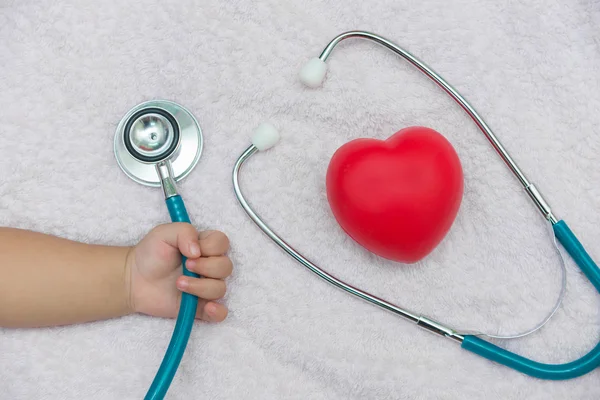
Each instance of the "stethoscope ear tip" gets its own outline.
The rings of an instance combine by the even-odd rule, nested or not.
[[[256,129],[252,137],[252,144],[260,151],[268,150],[279,142],[280,136],[278,130],[272,124],[264,122],[260,124]]]
[[[307,86],[311,88],[317,88],[321,86],[325,77],[327,70],[327,64],[319,58],[313,58],[307,62],[299,72],[299,78],[302,83]]]

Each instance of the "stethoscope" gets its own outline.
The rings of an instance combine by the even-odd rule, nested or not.
[[[330,284],[385,310],[389,311],[418,325],[433,333],[446,337],[459,344],[465,349],[491,360],[537,378],[556,380],[571,379],[588,373],[600,365],[600,343],[587,354],[577,360],[563,364],[544,364],[523,357],[506,350],[483,339],[477,334],[465,334],[438,322],[400,307],[346,283],[335,277],[313,263],[290,245],[269,227],[266,223],[251,207],[242,192],[239,181],[240,171],[244,163],[259,151],[267,150],[278,142],[279,134],[271,124],[262,124],[257,129],[252,140],[252,145],[242,153],[235,164],[232,175],[234,191],[241,206],[256,225],[274,242],[299,263]],[[465,110],[485,136],[519,182],[544,218],[551,224],[554,235],[600,293],[600,270],[564,221],[557,219],[539,190],[530,182],[488,126],[471,105],[451,86],[440,76],[417,58],[390,41],[376,34],[360,31],[352,31],[338,35],[327,45],[318,58],[311,59],[301,71],[299,77],[304,84],[312,88],[320,86],[327,72],[326,61],[337,44],[348,38],[359,38],[371,40],[387,48],[412,64],[436,83]]]
[[[173,222],[190,222],[184,203],[177,190],[176,182],[187,176],[198,163],[203,150],[203,138],[201,129],[196,119],[187,109],[173,102],[161,100],[156,100],[140,104],[129,111],[117,126],[114,142],[114,151],[118,164],[128,177],[141,184],[154,187],[162,187],[168,211]],[[182,292],[180,307],[172,337],[162,362],[144,399],[162,399],[166,394],[177,370],[186,348],[196,315],[198,297]],[[183,275],[199,277],[185,268],[186,258],[182,256]]]

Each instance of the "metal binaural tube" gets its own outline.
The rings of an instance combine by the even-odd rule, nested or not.
[[[441,324],[402,308],[348,284],[333,276],[316,265],[306,258],[287,243],[268,226],[255,212],[250,206],[244,196],[240,187],[239,176],[242,165],[259,150],[253,145],[246,149],[238,159],[234,167],[232,176],[235,195],[243,209],[258,227],[273,241],[293,258],[316,275],[330,284],[370,303],[383,309],[391,312],[416,324],[434,333],[451,339],[460,343],[463,341],[463,336],[459,334],[452,329]]]
[[[502,144],[483,119],[464,97],[438,74],[414,56],[407,51],[401,48],[392,42],[376,34],[363,31],[349,31],[341,34],[334,38],[325,48],[319,57],[324,62],[328,59],[335,47],[342,41],[349,38],[358,38],[370,40],[385,47],[409,62],[432,80],[446,92],[449,96],[455,100],[471,118],[488,140],[504,162],[513,174],[519,181],[542,215],[553,224],[557,223],[557,219],[553,214],[548,204],[541,194],[527,178]]]

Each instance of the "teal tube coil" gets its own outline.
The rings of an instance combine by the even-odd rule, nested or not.
[[[156,375],[145,397],[145,400],[156,400],[164,398],[174,377],[186,348],[195,319],[198,301],[197,297],[186,293],[182,293],[180,309],[170,343]],[[172,222],[182,222],[191,223],[181,196],[177,195],[166,199],[166,202]],[[185,266],[186,261],[186,257],[182,256],[183,274],[187,276],[198,277],[198,275],[189,271]]]
[[[553,380],[562,380],[575,378],[588,373],[600,366],[600,343],[588,353],[579,359],[565,364],[547,364],[536,362],[503,349],[476,336],[466,335],[462,343],[462,348],[531,376],[542,379]],[[600,292],[600,270],[571,230],[564,221],[560,221],[553,225],[554,232],[556,237],[596,289]]]

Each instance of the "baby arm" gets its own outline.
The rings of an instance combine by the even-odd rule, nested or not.
[[[132,247],[105,246],[85,244],[35,232],[9,228],[0,228],[0,327],[39,327],[80,323],[117,317],[136,312],[162,317],[176,317],[182,290],[199,297],[197,318],[218,322],[227,316],[227,307],[214,301],[224,297],[226,286],[223,279],[231,274],[232,262],[224,255],[228,248],[228,239],[223,233],[215,231],[198,233],[191,224],[174,223],[157,226],[140,243]],[[191,271],[201,274],[203,278],[182,277],[181,253],[188,257],[187,266]]]

